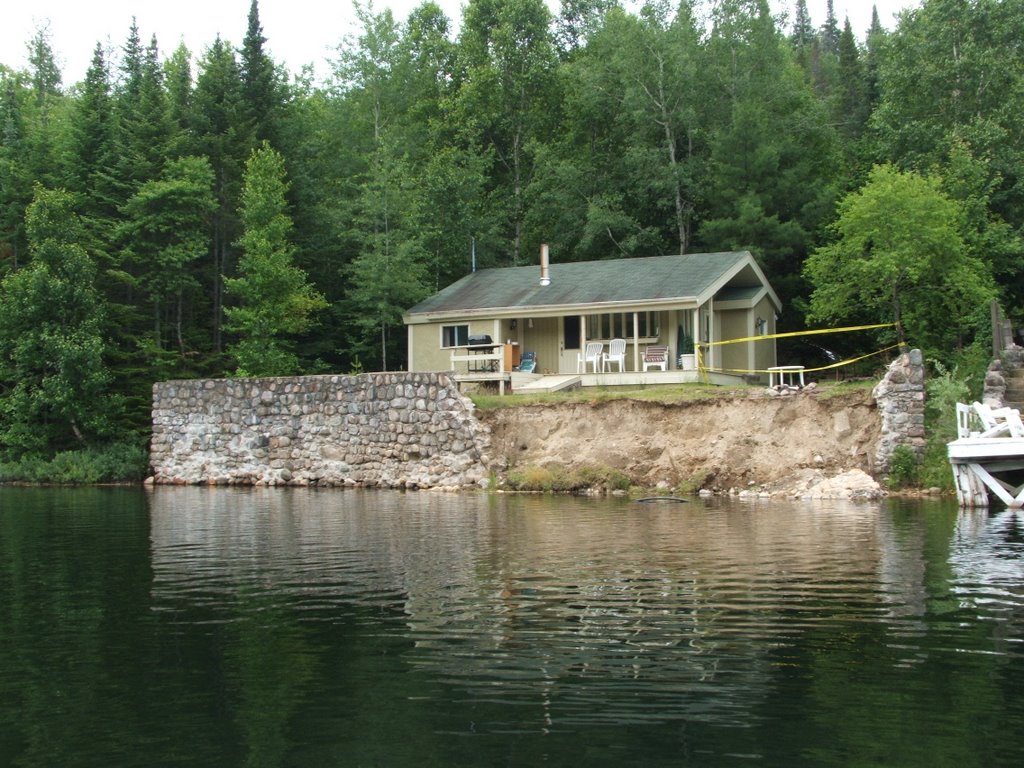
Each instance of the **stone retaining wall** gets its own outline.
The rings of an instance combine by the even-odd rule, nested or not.
[[[460,394],[455,383],[446,373],[376,373],[372,374],[157,382],[153,391],[152,483],[190,484],[361,486],[400,488],[461,487],[486,484],[489,430],[474,417],[472,401]]]

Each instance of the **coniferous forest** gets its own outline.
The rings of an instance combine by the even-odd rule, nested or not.
[[[146,435],[152,382],[175,378],[392,370],[405,367],[404,309],[467,273],[473,251],[478,268],[532,264],[543,241],[558,262],[749,248],[786,304],[780,330],[898,321],[907,341],[948,371],[970,345],[986,344],[991,298],[1013,318],[1022,305],[1024,201],[1024,0],[925,0],[887,30],[877,19],[860,31],[834,15],[812,20],[802,0],[788,19],[774,17],[766,0],[660,1],[628,9],[615,0],[563,0],[557,14],[542,0],[468,0],[458,21],[427,0],[403,20],[358,4],[359,33],[341,40],[330,77],[286,71],[266,53],[275,31],[263,28],[253,0],[240,43],[217,38],[201,51],[165,50],[128,18],[121,47],[111,53],[98,44],[84,81],[65,83],[45,27],[30,40],[27,69],[0,68],[0,462]],[[891,329],[842,352],[871,351]]]

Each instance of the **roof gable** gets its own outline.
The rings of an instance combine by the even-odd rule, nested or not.
[[[410,309],[405,316],[443,315],[461,312],[475,314],[485,311],[499,313],[517,310],[540,311],[555,307],[627,304],[674,301],[698,301],[709,292],[732,280],[733,287],[767,287],[767,282],[748,251],[677,255],[583,262],[551,263],[550,268],[551,285],[541,287],[539,265],[481,270],[466,276]]]

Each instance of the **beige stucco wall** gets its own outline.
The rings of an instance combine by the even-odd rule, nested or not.
[[[727,310],[720,313],[719,339],[724,341],[729,339],[744,338],[752,334],[750,315],[748,310]],[[741,374],[750,369],[749,348],[747,344],[738,343],[736,344],[726,344],[719,347],[720,357],[720,368],[727,372],[737,372]]]
[[[533,351],[537,357],[537,373],[551,372],[559,372],[560,327],[558,317],[550,318],[534,318],[532,329],[526,321],[520,323],[521,337],[521,351],[526,352]]]
[[[409,330],[410,354],[409,371],[446,371],[451,370],[450,356],[453,352],[457,354],[465,354],[464,348],[441,348],[441,333],[442,325],[469,325],[469,335],[482,334],[490,335],[496,344],[502,342],[508,337],[495,336],[495,320],[484,321],[447,321],[443,323],[429,323],[408,326]],[[500,322],[499,328],[509,334],[514,334],[509,330],[507,322]]]
[[[776,343],[774,339],[770,339],[756,342],[754,346],[754,368],[762,371],[777,364],[776,349]],[[775,307],[768,298],[764,298],[756,306],[754,312],[754,318],[760,317],[767,321],[765,335],[776,334]],[[761,375],[762,379],[767,380],[767,375]]]

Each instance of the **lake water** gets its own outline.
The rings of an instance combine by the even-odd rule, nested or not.
[[[0,766],[958,766],[1024,766],[1024,512],[962,511],[948,503],[892,501],[883,504],[693,501],[683,504],[518,496],[301,490],[0,488]]]

